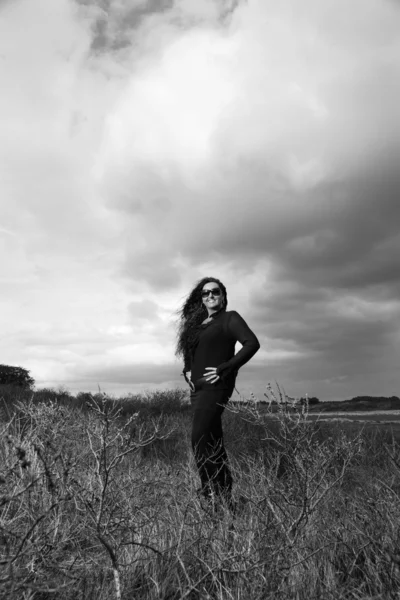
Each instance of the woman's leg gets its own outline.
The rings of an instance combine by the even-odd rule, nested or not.
[[[194,408],[192,435],[192,446],[201,481],[202,493],[208,497],[212,491],[219,495],[223,495],[229,501],[232,485],[232,479],[228,464],[228,458],[224,447],[221,417],[226,403],[226,398],[224,404],[217,402],[221,399],[221,395],[215,393],[215,402],[210,401],[210,396],[206,399],[197,398]]]
[[[219,411],[219,418],[213,419],[211,429],[211,436],[215,443],[215,453],[214,464],[216,469],[213,475],[214,489],[216,494],[224,496],[226,500],[229,500],[231,496],[232,484],[232,476],[229,467],[228,457],[225,449],[223,437],[222,422],[221,418],[225,407],[224,407]]]

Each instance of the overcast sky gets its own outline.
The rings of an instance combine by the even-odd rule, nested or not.
[[[268,381],[278,380],[290,394],[341,400],[356,395],[400,395],[400,2],[394,0],[117,0],[0,0],[0,363],[28,368],[40,387],[65,387],[72,392],[101,389],[112,394],[183,386],[182,365],[175,357],[176,311],[199,278],[212,275],[222,280],[228,290],[228,310],[238,311],[260,339],[261,349],[240,372],[236,386],[244,395],[251,391],[261,396]]]

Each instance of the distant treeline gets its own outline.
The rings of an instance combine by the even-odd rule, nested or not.
[[[372,401],[377,402],[389,401],[400,402],[400,398],[396,396],[387,397],[375,396],[357,396],[347,401],[354,402],[368,402]]]
[[[383,411],[390,410],[400,410],[400,398],[396,396],[387,397],[377,396],[357,396],[348,400],[324,402],[320,404],[318,410],[327,411],[357,411],[362,410],[368,411],[379,410]]]
[[[298,398],[288,397],[287,402],[288,404],[293,403],[299,405],[304,405],[308,402],[309,405],[314,405],[320,403],[320,401],[317,397],[313,397],[305,398],[306,397]],[[255,401],[252,399],[236,399],[234,396],[233,401],[240,404],[251,404]],[[258,401],[263,404],[277,405],[281,403],[276,400],[271,400],[271,401],[264,399]]]
[[[318,403],[321,401],[316,397],[309,397],[308,399],[308,403],[309,405],[313,405]],[[306,398],[300,398],[299,402],[302,404],[305,404],[307,400]]]

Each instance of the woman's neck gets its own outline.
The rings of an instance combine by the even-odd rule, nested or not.
[[[224,310],[224,307],[220,307],[220,308],[214,311],[210,312],[208,312],[208,314],[206,318],[206,320],[210,320],[211,319],[216,315],[223,310]]]

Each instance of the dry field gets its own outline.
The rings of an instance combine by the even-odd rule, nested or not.
[[[308,414],[308,419],[312,421],[325,422],[331,422],[338,421],[343,423],[350,422],[356,422],[362,424],[389,424],[397,428],[400,426],[400,410],[388,410],[386,411],[359,411],[333,412],[325,413],[327,412],[317,413],[316,411]]]
[[[346,415],[323,415],[323,420],[311,419],[306,407],[287,410],[283,402],[275,415],[252,407],[231,407],[224,415],[225,439],[235,480],[236,513],[221,505],[203,506],[197,495],[198,482],[190,449],[190,414],[186,391],[181,390],[115,399],[100,394],[72,397],[65,392],[48,390],[32,394],[6,388],[0,391],[0,598],[32,600],[62,599],[84,600],[137,599],[142,600],[214,599],[223,600],[308,599],[360,599],[400,598],[400,449],[390,423],[369,428]]]

